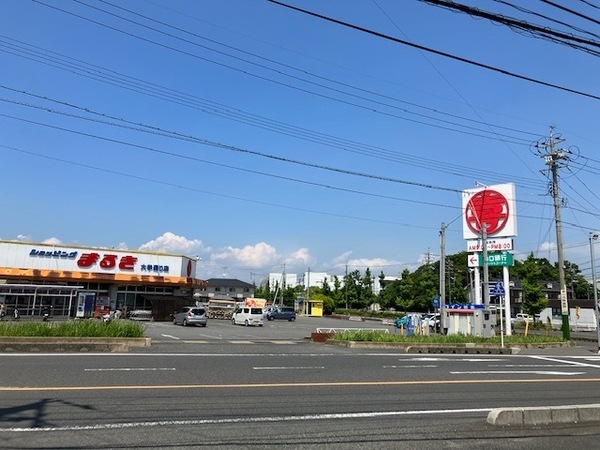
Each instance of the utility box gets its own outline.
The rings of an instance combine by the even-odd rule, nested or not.
[[[456,334],[470,335],[481,337],[492,337],[496,335],[495,329],[496,325],[496,310],[485,309],[484,305],[464,304],[450,304],[446,306],[444,314],[444,326],[447,330],[447,335]]]

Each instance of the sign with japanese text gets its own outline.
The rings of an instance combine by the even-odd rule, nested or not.
[[[514,258],[512,253],[504,252],[495,252],[493,253],[488,253],[487,258],[487,262],[488,266],[492,267],[505,266],[514,266]],[[467,258],[468,266],[471,267],[479,267],[483,266],[484,259],[482,253],[476,254],[469,254]]]
[[[40,270],[104,273],[111,274],[144,275],[188,277],[194,276],[196,262],[187,257],[157,253],[103,248],[77,247],[59,245],[24,243],[18,242],[0,241],[0,267],[17,268]]]
[[[487,239],[487,251],[504,251],[513,250],[513,238],[493,238],[491,239]],[[476,240],[467,240],[467,252],[483,252],[483,244],[481,239]]]

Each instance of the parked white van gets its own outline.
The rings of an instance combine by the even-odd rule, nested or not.
[[[232,321],[233,325],[242,324],[246,326],[253,325],[263,326],[263,308],[249,307],[244,306],[237,309],[233,314]]]

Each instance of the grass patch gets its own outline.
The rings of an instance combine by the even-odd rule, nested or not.
[[[102,321],[93,319],[80,320],[61,322],[0,322],[0,336],[7,337],[94,337],[121,338],[139,338],[144,336],[144,326],[138,323],[126,321],[113,321],[106,323]]]
[[[394,342],[401,343],[453,344],[477,343],[482,344],[500,344],[501,340],[500,336],[486,338],[459,334],[453,335],[412,335],[406,336],[398,334],[368,331],[362,331],[345,331],[332,335],[331,339],[342,341]],[[504,344],[530,344],[547,343],[564,342],[562,338],[553,336],[531,335],[526,336],[520,335],[504,336]]]

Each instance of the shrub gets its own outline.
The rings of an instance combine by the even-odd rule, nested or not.
[[[128,321],[111,321],[107,323],[94,319],[88,319],[86,320],[80,320],[61,322],[0,322],[0,336],[39,337],[109,337],[136,338],[144,336],[144,328],[142,324]]]

